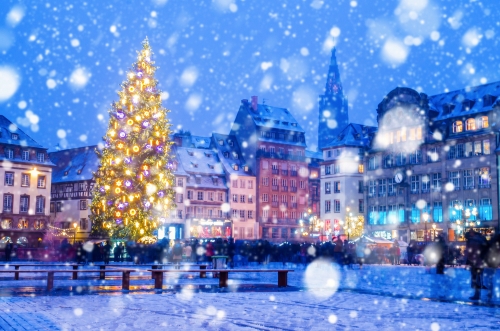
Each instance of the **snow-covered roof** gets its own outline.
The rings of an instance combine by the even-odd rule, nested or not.
[[[42,149],[46,150],[46,149],[25,133],[15,124],[14,124],[4,116],[0,114],[0,143],[3,144],[15,145],[23,147],[29,147]]]
[[[94,145],[90,146],[64,150],[49,153],[49,157],[56,166],[53,170],[52,177],[52,183],[57,183],[81,181],[93,179],[93,172],[97,171],[99,164],[99,159],[95,151],[98,146]]]
[[[354,123],[351,123],[343,129],[340,134],[324,147],[322,148],[325,149],[335,147],[347,146],[356,147],[369,147],[374,133],[377,131],[377,127],[368,126]]]
[[[478,113],[485,112],[490,110],[500,103],[500,81],[490,83],[473,87],[469,87],[462,89],[445,93],[429,96],[429,108],[438,111],[439,115],[432,120],[439,120]],[[495,98],[496,97],[495,101],[489,105],[485,105],[486,98],[487,94]],[[465,106],[470,106],[467,102],[472,100],[473,104],[468,111]],[[453,108],[450,113],[450,107],[446,106],[449,105]],[[447,107],[448,112],[444,111]]]
[[[176,147],[176,159],[182,166],[186,173],[190,174],[219,175],[223,175],[225,174],[221,163],[216,152],[215,152],[210,149],[198,149],[194,148]]]
[[[257,104],[257,110],[253,110],[250,106],[249,111],[256,126],[260,127],[269,128],[281,129],[290,131],[301,132],[303,133],[304,131],[298,123],[293,116],[287,109],[283,108],[275,107],[264,104]]]
[[[227,184],[224,176],[218,176],[198,175],[190,174],[186,183],[186,187],[191,188],[219,189],[227,190]],[[197,198],[195,196],[194,200]]]
[[[239,145],[235,136],[231,135],[227,135],[216,133],[212,133],[212,143],[213,149],[218,151],[220,161],[223,166],[225,171],[230,174],[234,174],[240,176],[254,176],[249,167],[247,172],[244,168],[247,164],[242,155]],[[235,165],[237,166],[237,170],[235,170]]]
[[[323,156],[321,151],[315,151],[305,150],[305,154],[306,158],[316,159],[323,160]]]

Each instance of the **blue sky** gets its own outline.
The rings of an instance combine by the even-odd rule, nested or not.
[[[499,42],[500,26],[500,1],[471,1],[406,0],[398,1],[329,1],[311,0],[303,1],[227,0],[205,1],[143,0],[138,1],[63,1],[3,1],[0,10],[0,111],[40,143],[52,150],[58,145],[68,148],[99,143],[107,125],[107,109],[117,97],[116,93],[143,40],[147,36],[154,51],[160,88],[164,91],[164,106],[171,110],[170,118],[174,128],[190,130],[193,134],[209,135],[213,132],[228,133],[241,100],[256,95],[270,105],[288,108],[307,131],[308,146],[315,148],[318,116],[317,95],[322,94],[332,46],[336,45],[341,77],[349,101],[350,121],[375,125],[377,105],[389,91],[398,86],[407,86],[431,95],[475,85],[500,80]]]

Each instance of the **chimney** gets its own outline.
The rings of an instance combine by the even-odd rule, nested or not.
[[[241,102],[243,106],[248,107],[249,101],[248,103],[248,99],[242,99]]]
[[[258,107],[258,96],[252,96],[251,99],[251,106],[252,110],[256,112]]]

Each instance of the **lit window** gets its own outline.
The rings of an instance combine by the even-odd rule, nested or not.
[[[453,125],[452,129],[453,133],[459,133],[463,131],[463,126],[462,121],[457,121],[453,123]]]
[[[416,138],[417,140],[421,140],[422,138],[422,127],[417,127],[416,132]]]
[[[477,128],[480,129],[484,128],[488,128],[489,127],[489,123],[488,116],[482,116],[480,117],[479,117],[477,122],[478,126]]]
[[[472,119],[467,119],[466,124],[466,130],[468,131],[475,130],[476,128],[476,124],[475,120],[471,118]]]
[[[358,173],[364,173],[364,166],[363,164],[359,164],[358,167]]]

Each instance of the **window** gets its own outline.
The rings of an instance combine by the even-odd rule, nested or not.
[[[21,177],[21,186],[25,187],[29,187],[30,185],[30,175],[28,174],[22,174]]]
[[[270,146],[269,150],[270,148],[270,153],[273,154],[275,153],[275,147],[274,146]]]
[[[358,167],[358,173],[364,173],[364,166],[363,164],[359,164]]]
[[[420,176],[418,175],[413,175],[410,177],[411,189],[411,193],[417,193],[419,192],[420,180]]]
[[[449,182],[451,182],[454,186],[455,190],[459,190],[460,186],[459,173],[458,171],[453,171],[455,172],[449,172]]]
[[[44,163],[45,161],[45,154],[43,153],[39,153],[41,152],[37,153],[37,161],[40,163]]]
[[[340,213],[341,206],[340,205],[340,200],[334,200],[334,212],[336,213]]]
[[[233,164],[233,170],[238,171],[239,170],[239,166],[237,164]]]
[[[456,157],[456,146],[449,146],[448,157],[448,159],[455,159]]]
[[[488,155],[490,154],[490,141],[488,140],[483,140],[483,154]]]
[[[331,194],[331,184],[330,182],[326,182],[325,185],[325,194]]]
[[[45,182],[46,184],[45,178],[47,177],[43,176],[38,176],[37,183],[37,187],[40,188],[45,188]]]
[[[19,220],[18,224],[18,228],[21,229],[28,229],[29,225],[28,220],[22,219],[20,220]]]
[[[384,159],[383,164],[384,168],[391,168],[393,165],[393,158],[392,154],[389,154],[384,157]]]
[[[474,152],[473,150],[474,155],[481,155],[482,153],[482,146],[481,141],[475,141],[474,144]]]
[[[29,151],[27,150],[23,150],[21,154],[22,161],[23,160],[28,161],[29,159]]]
[[[14,154],[12,149],[8,148],[6,149],[5,150],[5,157],[8,159],[12,159],[14,158]]]
[[[386,179],[381,179],[378,181],[379,189],[379,196],[384,196],[386,195],[387,181]]]
[[[464,190],[469,190],[474,188],[474,182],[473,171],[471,170],[465,170],[464,169],[463,174]]]
[[[87,210],[88,206],[88,201],[86,200],[80,200],[80,210]]]
[[[264,202],[268,202],[268,193],[267,195],[266,193],[262,195],[262,201]]]
[[[248,197],[248,203],[253,203],[253,197],[254,196],[250,195]]]
[[[422,175],[421,181],[421,185],[422,193],[426,193],[429,192],[430,186],[430,179],[429,175]]]
[[[335,181],[337,182],[334,182],[334,193],[340,193],[341,191],[341,185],[339,181]]]
[[[224,194],[222,193],[218,193],[219,201],[223,202],[224,200]]]
[[[232,201],[234,202],[238,202],[238,195],[237,194],[233,194],[232,197]]]
[[[489,123],[488,116],[482,116],[477,119],[477,129],[487,128],[489,127]]]
[[[14,140],[19,140],[19,134],[15,133],[12,133],[11,135],[11,139]]]
[[[179,187],[183,187],[183,178],[178,178],[177,181],[177,186]]]
[[[253,211],[248,211],[247,215],[249,216],[246,218],[250,219],[253,219]]]
[[[62,210],[62,204],[61,202],[57,202],[56,205],[56,212],[61,212]]]
[[[325,153],[327,153],[327,157],[330,158],[332,157],[332,152],[333,151],[329,150]]]
[[[287,181],[286,179],[282,179],[282,183],[280,184],[284,187],[287,187],[288,186]]]
[[[2,219],[1,224],[2,229],[10,229],[12,228],[12,224],[13,224],[11,219]]]
[[[270,178],[266,177],[262,179],[263,183],[262,185],[265,186],[269,186],[269,179]]]
[[[485,221],[489,221],[493,220],[491,199],[487,198],[483,198],[480,202],[479,211],[479,219]]]
[[[266,170],[267,168],[268,170],[268,163],[269,165],[268,161],[262,161],[262,169]]]
[[[396,156],[396,165],[398,166],[402,166],[406,164],[406,155],[403,153],[397,153]]]
[[[395,196],[397,191],[396,192],[396,187],[397,185],[394,178],[390,178],[389,180],[388,178],[388,196]]]
[[[457,144],[456,147],[456,157],[459,158],[463,158],[465,155],[465,150],[463,142],[462,144]]]
[[[208,201],[214,201],[214,192],[208,192]]]
[[[253,189],[253,181],[252,180],[248,180],[248,184],[247,182],[248,186],[248,189]]]
[[[177,202],[179,203],[183,203],[183,194],[177,194]]]
[[[340,173],[340,164],[335,164],[333,165],[334,169],[334,174],[336,174]]]
[[[234,218],[238,218],[238,210],[234,209],[232,211],[232,217]]]
[[[187,193],[187,199],[193,199],[193,191],[188,190]]]
[[[439,159],[439,155],[435,146],[434,148],[430,148],[427,153],[427,162],[437,162]]]
[[[433,221],[436,222],[440,223],[443,222],[443,217],[442,202],[434,202],[433,207]]]
[[[416,151],[411,153],[410,156],[410,164],[420,164],[422,161],[421,152],[420,150],[416,150]]]
[[[490,188],[491,184],[491,178],[490,169],[486,167],[484,168],[480,168],[478,171],[478,188]]]
[[[232,180],[232,186],[233,188],[237,188],[238,186],[238,181],[236,180]]]
[[[272,178],[272,186],[273,186],[277,187],[278,185],[278,178]]]
[[[420,223],[420,209],[417,208],[416,204],[412,204],[412,206],[410,218],[412,223]]]
[[[327,166],[325,166],[325,175],[330,175],[331,173],[331,166],[329,165]]]
[[[3,213],[12,212],[13,204],[13,195],[11,194],[4,194],[3,207]]]
[[[364,182],[362,181],[358,181],[358,193],[364,193]]]
[[[87,230],[88,228],[88,220],[86,218],[82,218],[81,220],[80,218],[80,229],[83,230]]]
[[[203,200],[204,192],[198,192],[197,195],[197,200]]]
[[[376,180],[372,180],[370,181],[369,182],[369,195],[370,197],[374,197],[376,194],[376,190],[377,182]]]
[[[463,126],[462,121],[457,121],[452,124],[452,129],[453,133],[459,133],[463,131]]]
[[[369,208],[368,223],[372,225],[373,225],[377,224],[378,220],[378,211],[376,206],[370,206]]]
[[[364,213],[364,201],[365,200],[361,199],[359,201],[358,207],[359,205],[359,210],[358,208],[359,213]]]
[[[29,196],[25,195],[22,195],[20,198],[20,212],[25,213],[27,213],[29,210]]]
[[[241,203],[245,203],[245,195],[240,195],[240,201]]]
[[[43,214],[44,212],[45,202],[45,198],[43,196],[39,196],[37,197],[36,198],[36,213],[39,214]]]
[[[373,170],[377,169],[377,166],[376,157],[372,157],[370,158],[369,159],[368,164],[368,168],[369,170]]]
[[[325,213],[327,213],[331,212],[331,201],[329,200],[325,200]]]
[[[465,157],[472,157],[474,155],[473,150],[473,144],[472,142],[468,142],[464,144],[465,148]]]
[[[387,222],[387,207],[385,206],[379,206],[378,220],[379,224],[386,224]]]
[[[54,213],[55,209],[55,206],[54,202],[51,202],[50,205],[50,213]]]
[[[13,186],[14,184],[14,173],[12,172],[5,172],[5,176],[4,185],[9,186]]]
[[[470,118],[466,120],[466,131],[476,130],[476,123],[475,119],[471,118]]]
[[[305,189],[305,181],[301,180],[299,183],[300,189]]]
[[[240,182],[240,188],[245,188],[245,183],[246,185],[245,180],[241,179]]]
[[[243,219],[245,218],[245,210],[240,210],[239,215],[240,213],[239,217]]]

